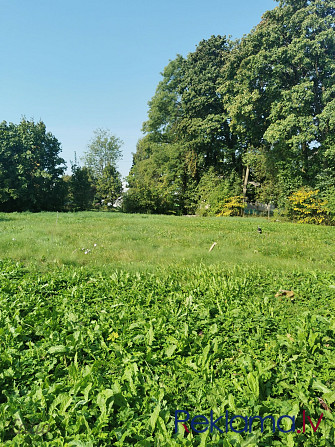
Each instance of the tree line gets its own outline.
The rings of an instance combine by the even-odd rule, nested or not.
[[[36,123],[32,120],[27,120],[23,118],[19,124],[8,123],[4,121],[0,124],[0,211],[8,212],[17,211],[53,211],[57,210],[70,211],[111,208],[122,194],[122,185],[121,176],[116,167],[116,163],[121,156],[120,149],[123,142],[108,131],[103,129],[97,129],[84,157],[84,165],[80,166],[76,158],[71,164],[71,175],[65,175],[66,165],[64,159],[60,157],[61,147],[59,142],[54,135],[46,131],[46,125],[41,121]]]
[[[129,212],[216,215],[231,215],[240,213],[248,202],[271,204],[293,218],[298,216],[301,221],[324,223],[330,217],[335,221],[335,2],[330,0],[278,0],[279,5],[264,14],[261,21],[250,33],[238,41],[222,36],[214,36],[199,43],[195,51],[184,57],[179,55],[166,66],[155,94],[149,103],[148,118],[143,125],[143,137],[139,140],[127,180],[129,188],[123,196],[123,210]],[[122,194],[122,182],[116,164],[121,155],[122,141],[106,130],[97,129],[85,155],[83,167],[76,160],[71,164],[72,175],[65,175],[65,162],[60,156],[60,144],[54,136],[47,132],[44,124],[22,119],[19,125],[0,123],[0,211],[78,210],[110,208]]]
[[[144,136],[138,143],[128,180],[129,188],[124,204],[126,211],[183,214],[188,213],[219,214],[228,203],[236,202],[236,208],[246,202],[270,203],[281,209],[290,207],[292,194],[298,191],[317,191],[319,203],[326,203],[334,210],[335,182],[335,2],[328,0],[280,0],[278,6],[264,14],[260,23],[242,39],[233,41],[226,37],[214,36],[199,43],[194,52],[185,57],[179,55],[166,66],[153,98],[149,103],[148,119],[143,125]]]

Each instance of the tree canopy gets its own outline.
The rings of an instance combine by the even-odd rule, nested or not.
[[[94,136],[90,143],[83,159],[85,165],[90,171],[92,175],[96,180],[103,176],[104,169],[109,165],[115,167],[117,162],[121,157],[121,146],[123,145],[123,141],[115,136],[108,129],[96,129],[94,132]]]
[[[36,123],[32,120],[28,121],[24,117],[18,125],[4,121],[0,125],[0,210],[5,211],[20,211],[27,210],[34,211],[59,209],[63,204],[65,193],[64,184],[61,177],[65,169],[64,161],[59,155],[61,150],[60,143],[51,133],[46,131],[46,125],[41,121]]]
[[[90,176],[91,181],[95,189],[95,194],[94,201],[101,205],[107,205],[111,207],[122,194],[122,186],[121,175],[117,170],[117,162],[122,156],[121,148],[123,144],[122,140],[114,135],[108,129],[98,129],[94,131],[94,136],[90,143],[83,159],[85,167]]]
[[[138,144],[128,180],[129,184],[128,199],[137,196],[140,209],[155,212],[194,212],[205,202],[204,191],[217,188],[218,183],[230,184],[235,195],[238,177],[240,193],[244,192],[245,199],[280,205],[287,201],[288,195],[300,187],[323,188],[335,186],[335,140],[334,136],[335,114],[335,2],[328,0],[281,0],[278,6],[264,14],[260,23],[247,35],[238,41],[230,41],[227,37],[215,36],[200,42],[195,51],[185,58],[179,55],[165,67],[155,94],[149,104],[148,120],[143,125],[144,137]],[[221,196],[218,200],[224,201],[229,193],[227,187],[219,187]]]

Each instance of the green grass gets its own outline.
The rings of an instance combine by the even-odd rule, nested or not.
[[[0,446],[66,446],[196,446],[251,447],[272,446],[331,447],[335,445],[335,420],[333,414],[320,406],[319,397],[333,410],[335,401],[335,316],[334,228],[308,226],[254,219],[232,219],[129,215],[112,213],[42,214],[23,214],[0,215],[0,347]],[[174,412],[178,409],[188,410],[192,417],[201,413],[209,418],[211,409],[216,419],[228,410],[230,415],[288,415],[296,417],[296,428],[301,428],[303,408],[315,423],[324,414],[317,433],[313,433],[308,423],[305,434],[271,432],[268,425],[262,434],[257,422],[252,434],[193,432],[186,436],[181,424],[178,435],[174,433]],[[294,298],[275,297],[279,289],[293,290]],[[207,252],[214,241],[218,243],[212,252]],[[258,224],[264,229],[262,236],[257,233]],[[86,256],[82,248],[92,249]]]
[[[335,228],[283,223],[252,218],[204,218],[145,215],[128,215],[116,213],[87,212],[62,214],[50,213],[32,214],[28,213],[16,214],[0,214],[0,253],[4,257],[23,262],[40,271],[63,265],[84,266],[110,271],[116,268],[134,271],[171,267],[183,268],[194,265],[224,265],[229,266],[249,264],[285,269],[333,269],[335,264]],[[263,234],[259,235],[257,231],[258,224],[262,226]],[[210,254],[209,249],[214,241],[217,245]],[[86,255],[81,248],[87,248],[92,251]]]

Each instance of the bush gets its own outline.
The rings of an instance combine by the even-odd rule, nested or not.
[[[314,190],[307,188],[301,188],[289,196],[288,211],[288,216],[292,219],[300,223],[323,224],[330,224],[329,208],[327,207],[328,201],[323,199],[319,194],[319,190]]]
[[[226,199],[222,202],[221,206],[222,208],[221,212],[216,215],[219,217],[238,216],[242,216],[245,205],[243,201],[243,196],[234,196]]]
[[[329,217],[330,223],[331,225],[335,225],[335,187],[331,186],[321,193],[322,197],[326,202],[327,200],[327,208],[329,212]]]
[[[221,213],[226,203],[227,203],[234,197],[238,196],[241,192],[241,182],[236,173],[233,172],[229,177],[223,178],[215,173],[214,169],[210,168],[208,172],[202,176],[197,188],[199,198],[196,212],[200,215],[205,216],[215,216],[220,213]]]

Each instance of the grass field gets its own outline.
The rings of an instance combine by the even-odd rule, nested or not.
[[[252,218],[241,219],[204,218],[126,214],[114,213],[83,212],[81,213],[0,214],[0,253],[2,257],[23,262],[30,267],[41,271],[63,266],[86,266],[110,271],[119,268],[129,271],[155,270],[159,268],[183,268],[203,264],[230,267],[236,265],[253,265],[284,269],[311,269],[332,270],[335,265],[335,228],[285,223]],[[209,249],[214,241],[218,244],[210,254]],[[259,235],[257,231],[258,224],[262,227],[263,234]],[[91,250],[87,255],[83,249]]]
[[[112,213],[24,214],[0,214],[0,424],[0,445],[9,446],[235,446],[335,446],[335,422],[333,413],[335,398],[335,312],[334,228],[300,225],[257,219],[232,219],[134,215]],[[264,423],[263,434],[259,421],[254,421],[252,433],[244,432],[244,418],[236,420],[227,432],[224,420],[217,423],[224,433],[205,425],[189,424],[194,415],[204,415],[210,421],[211,409],[215,420],[226,413],[247,417],[272,415],[276,420],[284,414],[295,418],[295,429],[291,431],[292,421],[287,418],[282,421],[282,429],[290,432],[272,431],[271,420]],[[185,423],[190,433],[180,424],[175,434],[175,410],[187,410],[191,418]],[[305,433],[298,433],[303,424],[303,409],[315,424],[324,413],[315,434],[307,421]],[[294,296],[275,296],[280,289],[293,291]],[[263,228],[262,236],[256,231],[259,224]],[[213,241],[218,245],[209,253]]]

